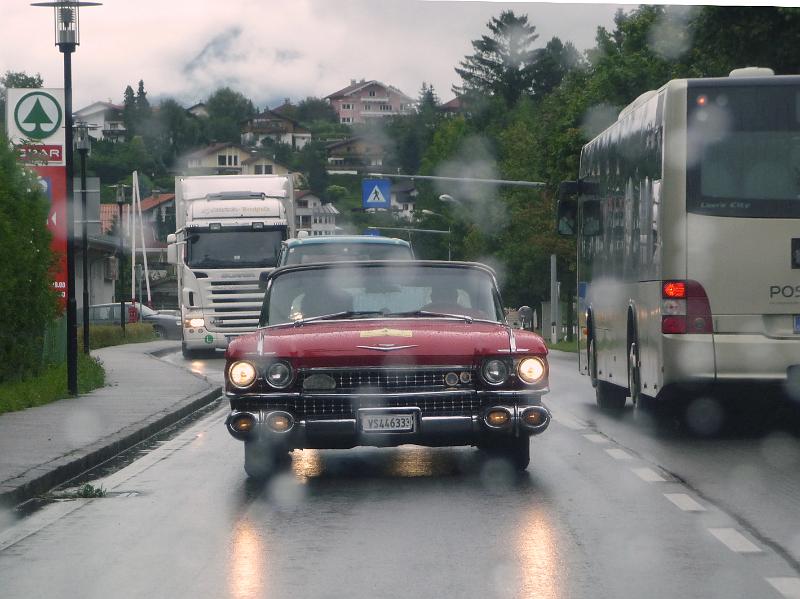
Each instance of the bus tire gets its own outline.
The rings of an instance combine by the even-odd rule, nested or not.
[[[598,383],[597,372],[597,357],[595,343],[593,335],[590,336],[587,351],[587,362],[588,372],[592,386],[596,388]]]
[[[641,392],[641,376],[639,352],[638,347],[638,343],[634,340],[629,344],[628,351],[628,389],[631,400],[634,406],[638,406],[642,399]]]
[[[627,400],[627,393],[626,389],[615,385],[605,381],[597,381],[596,392],[596,402],[598,407],[603,410],[612,411],[618,411],[623,409]]]

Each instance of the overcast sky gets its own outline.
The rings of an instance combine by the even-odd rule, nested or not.
[[[542,46],[555,35],[583,50],[593,46],[597,26],[612,27],[616,8],[632,9],[630,5],[523,2],[482,2],[395,0],[224,0],[104,0],[103,6],[81,9],[81,44],[73,57],[74,108],[79,108],[99,99],[121,103],[124,88],[143,79],[151,101],[169,95],[188,105],[204,100],[215,89],[227,85],[245,94],[260,107],[274,107],[287,97],[297,100],[309,96],[323,97],[349,84],[351,79],[376,79],[395,86],[415,98],[423,80],[433,84],[443,102],[452,97],[450,86],[458,82],[454,69],[460,59],[472,52],[470,41],[487,32],[486,23],[507,7],[527,16],[540,35],[537,45]],[[0,74],[10,70],[41,74],[47,87],[63,87],[63,62],[54,42],[52,9],[30,7],[30,0],[0,0]]]

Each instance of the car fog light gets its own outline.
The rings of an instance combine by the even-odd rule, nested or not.
[[[539,426],[544,423],[545,419],[544,414],[537,410],[529,410],[524,414],[523,418],[526,424],[533,426]]]
[[[250,414],[240,414],[235,417],[231,422],[231,428],[236,431],[242,433],[246,433],[251,431],[255,425],[255,421],[254,417]]]
[[[520,379],[527,384],[535,384],[542,380],[546,371],[545,363],[539,358],[533,357],[522,359],[518,364],[517,373]]]
[[[255,367],[251,363],[244,361],[240,361],[238,362],[234,362],[230,367],[228,376],[231,384],[238,388],[243,389],[250,387],[255,382],[257,374]]]
[[[267,425],[273,430],[277,432],[284,432],[292,427],[293,423],[291,416],[285,413],[271,413],[267,419]]]
[[[463,384],[467,384],[471,382],[472,378],[471,374],[468,372],[463,372],[459,375],[460,381]]]
[[[487,424],[492,427],[501,427],[507,424],[510,420],[510,415],[508,411],[503,409],[495,409],[488,412],[485,419]]]

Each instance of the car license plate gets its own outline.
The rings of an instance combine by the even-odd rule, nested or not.
[[[800,334],[800,315],[795,315],[794,318],[794,333],[796,334]]]
[[[394,414],[387,413],[383,414],[361,414],[361,427],[364,432],[413,432],[414,428],[414,418],[413,414]]]

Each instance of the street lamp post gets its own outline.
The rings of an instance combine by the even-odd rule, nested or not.
[[[79,42],[79,6],[95,6],[101,3],[70,0],[32,3],[32,6],[54,7],[55,20],[55,42],[63,56],[64,66],[65,126],[65,146],[64,150],[66,174],[67,263],[67,378],[68,392],[72,395],[78,395],[77,366],[77,327],[75,290],[74,217],[73,196],[73,132],[71,56]]]
[[[76,148],[80,155],[81,214],[82,258],[82,285],[83,289],[82,302],[83,342],[83,352],[88,355],[90,350],[89,343],[89,273],[87,223],[88,219],[87,206],[86,157],[90,149],[91,143],[88,123],[81,121],[75,124],[75,138]]]
[[[451,261],[451,239],[452,235],[451,226],[449,219],[442,214],[426,209],[422,209],[421,212],[426,215],[438,216],[446,220],[447,220],[448,226],[447,234],[448,234],[447,242],[448,246],[447,248],[448,252],[448,261]]]
[[[118,206],[118,221],[117,225],[118,245],[118,264],[117,268],[118,274],[118,287],[120,307],[120,324],[123,337],[125,336],[125,325],[126,317],[122,277],[124,258],[124,249],[123,245],[124,241],[123,228],[123,206],[125,202],[125,186],[122,184],[118,184],[116,190],[116,202]]]

